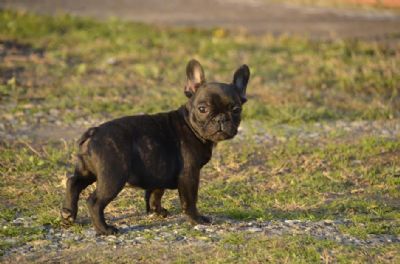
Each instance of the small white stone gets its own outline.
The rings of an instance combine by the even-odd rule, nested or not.
[[[260,232],[264,229],[257,227],[252,227],[246,230],[250,232],[252,233],[259,232]]]

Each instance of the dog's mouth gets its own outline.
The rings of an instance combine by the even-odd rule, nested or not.
[[[236,135],[238,131],[238,126],[237,128],[236,124],[227,122],[222,124],[214,122],[210,122],[200,127],[202,128],[199,129],[200,133],[199,134],[205,139],[209,140],[213,142],[217,142],[229,139],[231,139]]]
[[[222,130],[220,130],[216,131],[213,135],[212,133],[212,136],[220,135],[221,136],[228,136],[230,135],[226,132]]]
[[[226,131],[222,130],[218,130],[209,136],[209,137],[212,141],[217,142],[215,141],[220,141],[230,139],[232,138],[237,134],[233,131],[230,133]]]

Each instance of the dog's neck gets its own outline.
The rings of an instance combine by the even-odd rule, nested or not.
[[[184,121],[196,137],[197,138],[204,144],[212,144],[213,147],[216,144],[208,140],[201,136],[191,124],[189,118],[189,112],[186,105],[184,105],[180,107],[178,111],[183,117]]]

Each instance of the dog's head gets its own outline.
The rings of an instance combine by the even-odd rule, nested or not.
[[[206,82],[204,72],[200,63],[195,60],[191,60],[187,65],[186,71],[187,77],[187,82],[185,88],[185,94],[189,99],[186,108],[188,111],[188,121],[195,132],[202,138],[213,142],[217,142],[228,139],[233,138],[237,133],[241,118],[242,107],[246,100],[246,89],[250,74],[248,66],[244,65],[237,69],[233,76],[232,83]]]

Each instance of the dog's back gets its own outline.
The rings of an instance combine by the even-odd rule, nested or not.
[[[140,187],[144,189],[161,188],[168,188],[173,189],[177,188],[177,178],[182,167],[180,147],[180,142],[176,137],[177,131],[174,130],[174,122],[179,122],[176,111],[151,115],[129,116],[107,122],[99,126],[88,129],[78,141],[79,149],[77,164],[76,169],[83,175],[94,174],[96,178],[105,177],[100,180],[109,180],[104,176],[105,170],[111,169],[120,170],[120,175],[113,174],[112,181],[123,176],[123,180],[133,186]]]

